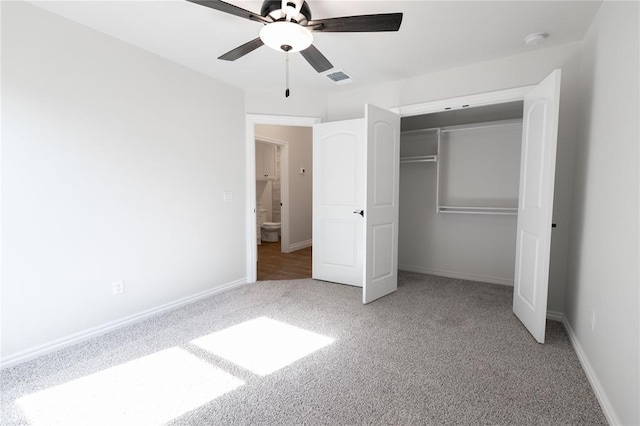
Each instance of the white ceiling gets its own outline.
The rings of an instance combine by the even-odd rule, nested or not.
[[[314,19],[391,12],[404,12],[403,21],[399,32],[373,33],[314,33],[314,45],[338,68],[355,77],[356,83],[340,86],[314,71],[299,54],[291,54],[291,89],[308,93],[327,93],[411,77],[431,72],[581,40],[600,6],[600,1],[428,1],[308,0]],[[258,36],[261,24],[230,15],[182,0],[108,1],[49,1],[31,2],[52,12],[234,86],[251,91],[284,90],[284,54],[264,46],[234,62],[217,60],[218,56]],[[526,35],[539,31],[547,32],[551,35],[542,46],[525,47],[523,40]],[[228,2],[259,14],[262,1],[230,0]]]

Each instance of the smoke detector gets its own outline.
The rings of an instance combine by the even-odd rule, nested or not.
[[[526,46],[535,46],[541,44],[549,35],[548,33],[544,32],[539,32],[535,33],[532,33],[525,37],[524,41]]]

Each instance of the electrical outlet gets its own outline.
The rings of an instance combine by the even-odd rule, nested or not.
[[[124,293],[124,281],[120,280],[122,281],[117,281],[112,283],[112,293],[114,296],[117,295]]]
[[[594,310],[592,308],[591,313],[590,325],[591,331],[593,331],[595,327],[596,314]]]

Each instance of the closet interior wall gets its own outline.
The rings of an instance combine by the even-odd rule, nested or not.
[[[522,101],[503,104],[443,112],[402,118],[400,183],[399,268],[404,270],[507,285],[513,285],[516,247],[517,201],[520,161]]]

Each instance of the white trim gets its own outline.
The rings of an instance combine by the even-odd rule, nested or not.
[[[513,287],[513,279],[508,279],[492,277],[488,277],[479,275],[446,271],[406,265],[399,265],[397,269],[404,271],[426,274],[451,278],[468,280],[503,285]]]
[[[246,278],[247,282],[255,282],[257,279],[257,222],[256,203],[255,148],[255,122],[248,114],[246,118],[245,131],[246,138],[245,145],[245,149],[246,167],[245,171],[246,181],[246,222],[245,229],[247,230],[245,243],[246,245]]]
[[[525,95],[537,86],[531,85],[489,92],[444,99],[391,108],[390,110],[404,117],[438,112],[496,104],[523,100]]]
[[[591,364],[583,348],[564,313],[562,316],[562,323],[564,327],[586,375],[589,381],[598,401],[609,424],[614,425],[621,425],[623,424],[617,415],[603,387],[598,378],[596,373]]]
[[[322,121],[319,117],[282,116],[272,115],[247,114],[245,130],[246,139],[245,144],[246,166],[246,231],[246,281],[249,283],[256,282],[257,278],[257,244],[256,225],[257,221],[256,214],[255,161],[255,124],[268,124],[273,125],[310,127]]]
[[[296,243],[295,243],[288,246],[288,250],[287,253],[288,253],[306,248],[311,247],[312,247],[312,240],[308,240]]]
[[[563,321],[563,314],[564,313],[556,311],[548,310],[547,311],[546,319],[562,323]]]
[[[51,341],[7,356],[0,360],[0,369],[7,368],[27,361],[32,359],[96,337],[171,310],[193,303],[197,301],[229,290],[246,284],[245,278],[231,282],[152,308],[94,327],[60,338]]]

